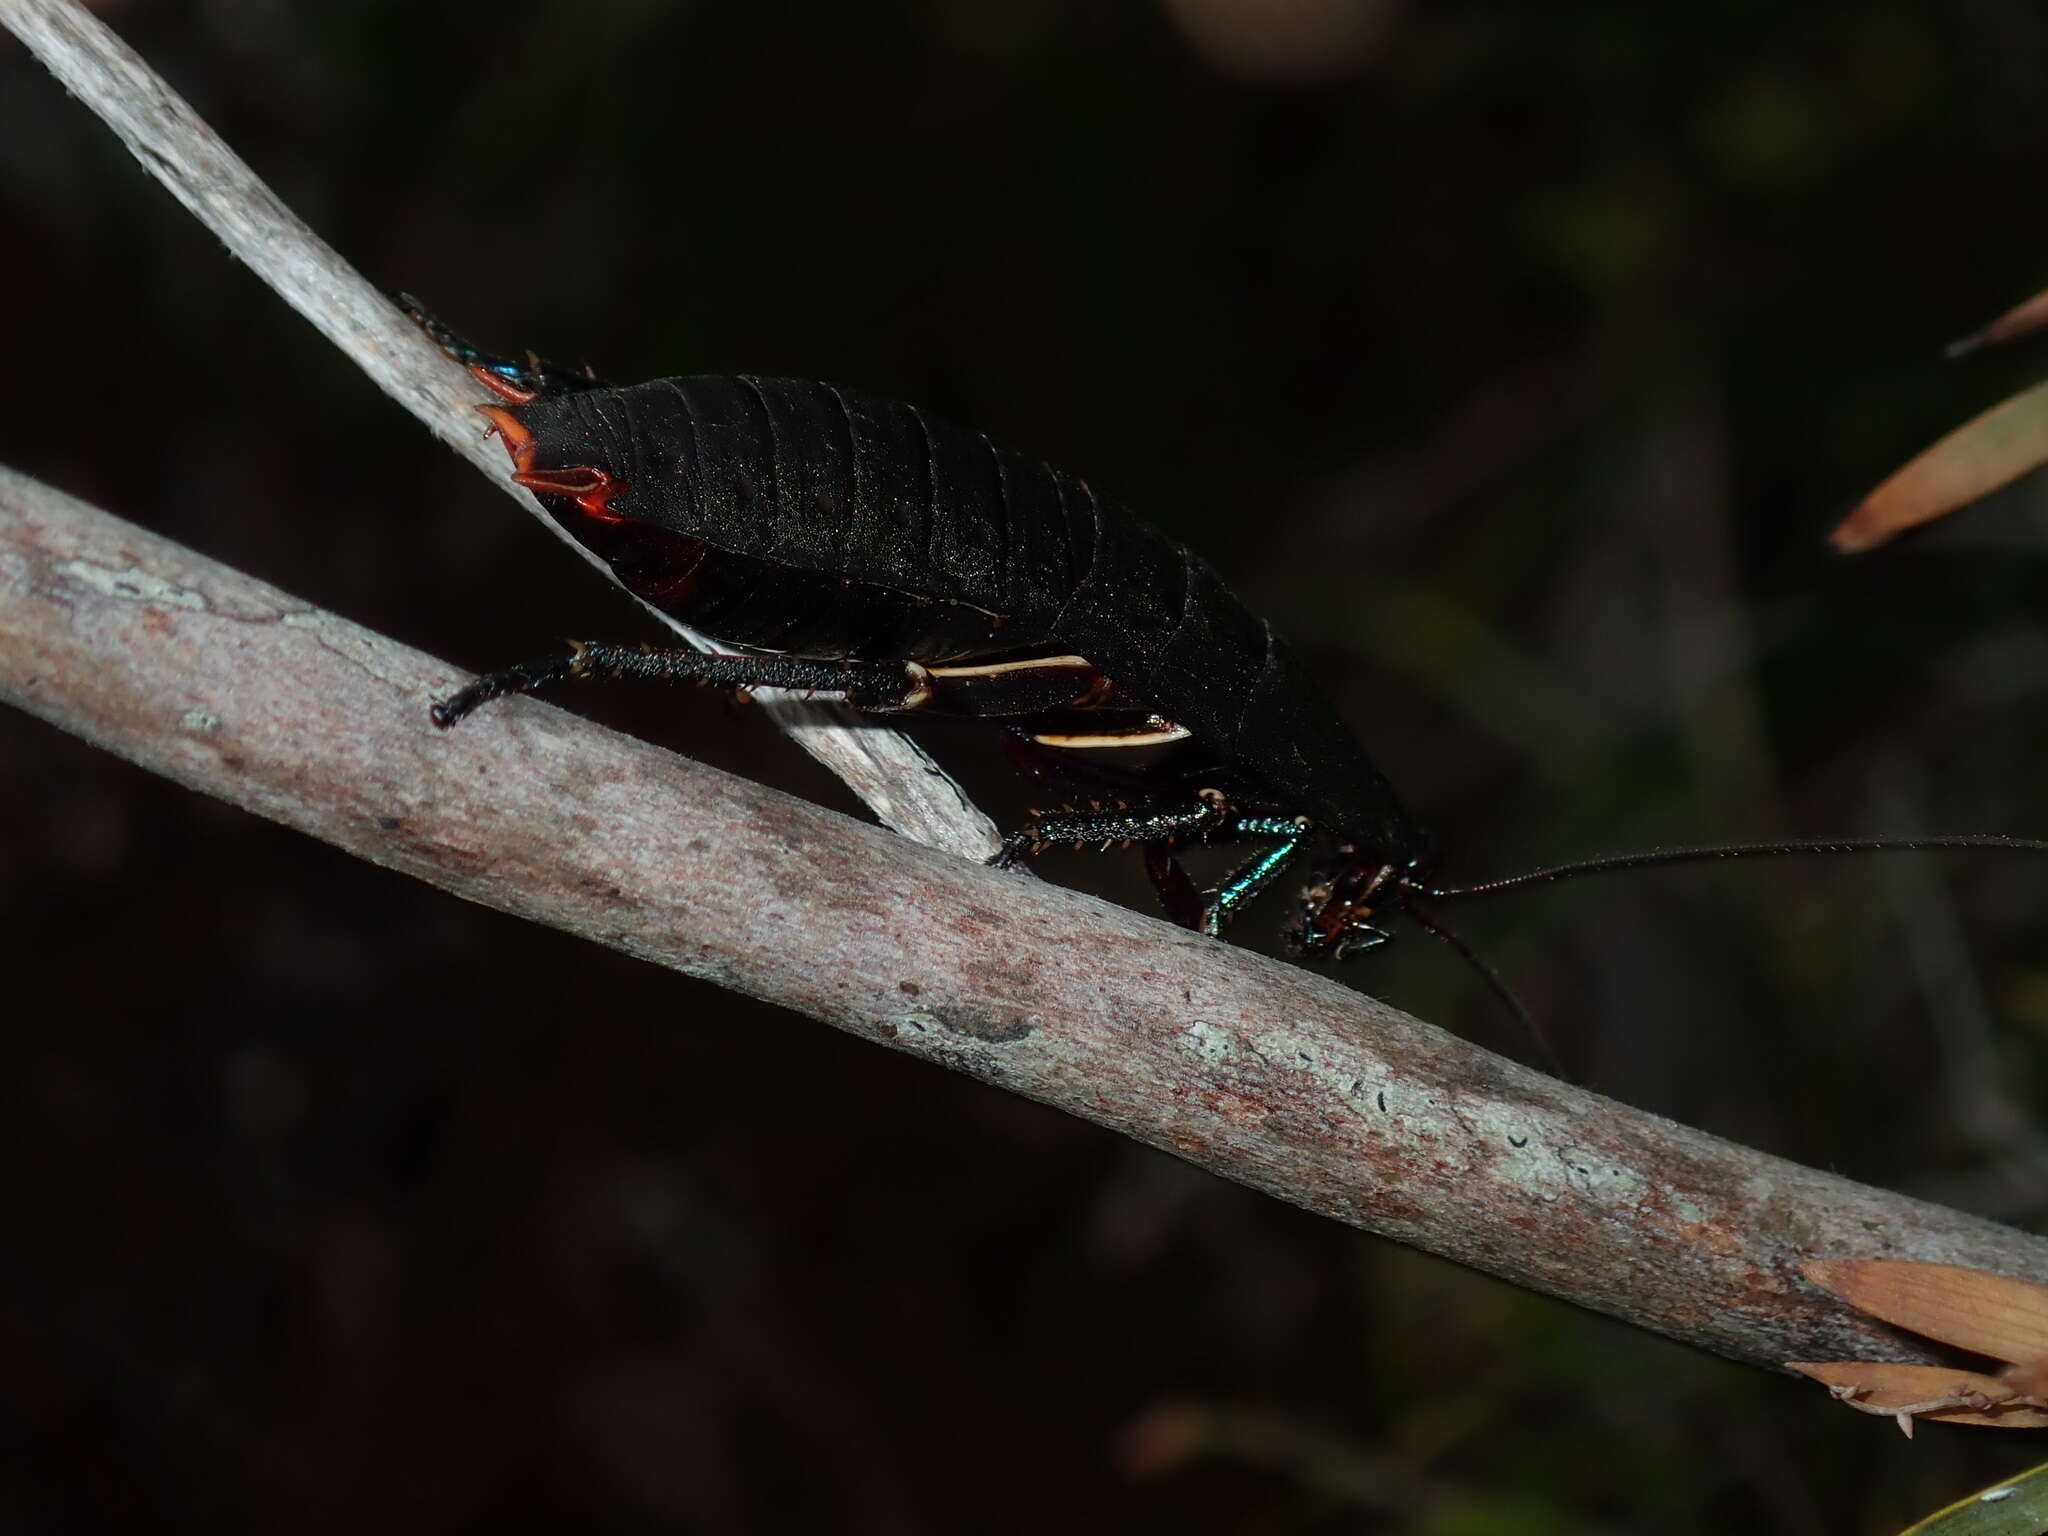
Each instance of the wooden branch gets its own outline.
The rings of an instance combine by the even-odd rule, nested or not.
[[[1313,976],[1075,895],[945,857],[522,700],[500,705],[451,734],[426,724],[425,702],[461,681],[450,669],[16,476],[0,471],[0,696],[154,770],[458,893],[775,1002],[1069,1110],[1303,1206],[1742,1360],[1932,1358],[1798,1278],[1807,1258],[1911,1257],[2032,1275],[2048,1270],[2048,1242],[1790,1165],[1557,1084]],[[414,414],[539,515],[483,440],[471,409],[483,394],[283,206],[139,59],[71,0],[0,0],[0,16],[209,228]],[[782,700],[794,734],[909,837],[976,856],[994,849],[994,831],[922,754],[900,737]]]
[[[527,491],[511,484],[503,451],[486,442],[475,406],[492,398],[424,338],[406,316],[312,232],[140,57],[74,0],[0,0],[0,22],[28,45],[55,75],[103,119],[142,164],[236,255],[392,396],[610,579],[610,569],[562,532]],[[988,857],[1001,845],[995,828],[949,776],[907,736],[856,720],[842,709],[767,690],[756,696],[775,721],[854,790],[884,824],[916,841],[973,858]],[[702,650],[726,650],[650,608],[655,617]]]
[[[1087,1118],[1307,1208],[1741,1360],[1934,1360],[1929,1347],[1853,1311],[1799,1276],[1808,1259],[1916,1258],[2028,1276],[2048,1273],[2048,1240],[1774,1159],[1552,1081],[1311,974],[1082,896],[953,858],[607,731],[531,700],[504,701],[447,733],[428,724],[427,703],[462,680],[452,669],[21,477],[0,470],[0,696],[152,770],[464,896],[788,1007]]]

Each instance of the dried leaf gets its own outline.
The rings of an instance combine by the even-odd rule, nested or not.
[[[1996,1406],[2015,1390],[2000,1377],[1943,1366],[1856,1362],[1790,1362],[1787,1367],[1829,1387],[1855,1406],[1871,1412],[1896,1413],[1902,1410],[1946,1422],[2015,1429],[2048,1428],[2048,1411],[2025,1404],[1986,1407],[1924,1408],[1924,1404],[1977,1394]]]
[[[1975,1269],[1919,1262],[1874,1260],[1807,1263],[1805,1276],[1860,1310],[1895,1325],[1960,1348],[2016,1364],[2030,1365],[2048,1356],[2048,1288]]]
[[[1830,535],[1836,548],[1852,553],[1872,548],[1908,528],[1939,517],[2014,480],[2048,461],[2048,380],[1997,405],[1934,444],[1880,485]]]
[[[2048,327],[2048,291],[2044,291],[2002,315],[1983,329],[1950,345],[1946,352],[1952,359],[1982,346],[2007,341],[2041,328]]]

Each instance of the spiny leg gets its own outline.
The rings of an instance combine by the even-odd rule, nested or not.
[[[1236,816],[1220,791],[1205,790],[1191,803],[1133,808],[1119,806],[1082,811],[1070,809],[1035,815],[1031,822],[1005,836],[1003,849],[990,861],[998,867],[1011,867],[1046,847],[1067,844],[1080,849],[1094,844],[1104,851],[1123,844],[1167,845],[1210,834],[1228,825]]]
[[[1090,792],[1124,806],[1159,799],[1167,787],[1156,774],[1112,762],[1113,754],[1047,747],[1033,734],[1017,729],[1005,742],[1013,766],[1036,782],[1067,793]],[[1199,928],[1205,900],[1167,842],[1144,842],[1140,845],[1145,871],[1169,919],[1180,927]]]
[[[574,642],[565,655],[485,674],[454,695],[433,705],[431,716],[437,726],[448,727],[486,703],[506,695],[530,693],[558,680],[596,676],[841,693],[855,709],[882,712],[916,708],[924,688],[922,669],[913,663],[831,663],[777,655],[710,655],[687,649],[651,650],[593,642]]]
[[[1313,828],[1306,818],[1264,817],[1237,817],[1228,825],[1229,836],[1273,839],[1273,845],[1234,869],[1208,898],[1198,926],[1203,933],[1219,937],[1224,925],[1243,906],[1276,880],[1299,856],[1309,840]]]
[[[1005,837],[1003,849],[992,862],[1005,868],[1052,844],[1108,847],[1135,842],[1145,849],[1147,871],[1173,920],[1216,937],[1235,912],[1281,875],[1300,856],[1313,830],[1307,819],[1239,815],[1220,791],[1204,790],[1192,804],[1141,808],[1059,812],[1041,816]],[[1198,895],[1172,851],[1181,842],[1238,838],[1269,839],[1272,845],[1232,871],[1206,899]]]

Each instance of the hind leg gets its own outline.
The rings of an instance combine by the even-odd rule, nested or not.
[[[593,642],[576,642],[562,655],[485,674],[451,697],[434,704],[430,715],[436,725],[447,728],[496,698],[533,693],[554,682],[598,676],[743,687],[766,687],[842,694],[852,708],[882,713],[917,708],[926,685],[915,663],[826,663],[779,655],[711,655],[688,649],[651,650]]]

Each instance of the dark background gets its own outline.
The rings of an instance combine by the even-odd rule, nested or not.
[[[2047,831],[2042,479],[1855,562],[1824,547],[1831,521],[1924,442],[2048,370],[2041,345],[1946,365],[1940,345],[2048,283],[2048,21],[2035,0],[1642,5],[1639,0],[972,0],[512,0],[444,7],[413,0],[132,0],[103,9],[302,214],[382,285],[418,291],[476,338],[636,377],[705,370],[816,375],[908,397],[1093,477],[1196,546],[1292,633],[1463,877],[1644,842],[1891,829]],[[1801,1385],[1712,1360],[1313,1219],[1038,1107],[415,885],[180,790],[18,716],[0,724],[5,1243],[0,1252],[0,1503],[18,1528],[1112,1532],[1885,1531],[2038,1455],[2021,1437],[1932,1427],[1913,1445]],[[243,271],[11,42],[0,41],[0,460],[458,663],[504,663],[574,635],[650,637],[626,603],[420,431]],[[2040,865],[1995,857],[1670,872],[1517,897],[1465,916],[1591,1086],[1751,1144],[2024,1223],[2048,1213],[2048,1157],[2030,1123],[2048,1038]],[[846,797],[756,716],[707,696],[592,689],[576,706],[833,805]],[[1346,973],[1405,1007],[1511,1052],[1527,1049],[1450,957],[1411,937]],[[1069,858],[1047,872],[1142,899],[1124,866]],[[978,739],[939,731],[935,747],[976,769]]]

